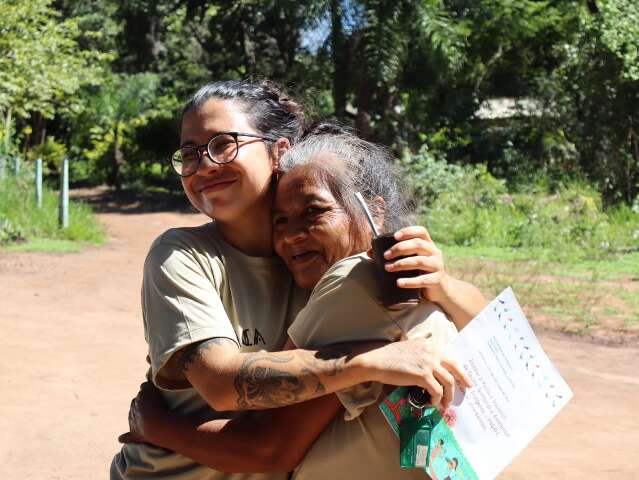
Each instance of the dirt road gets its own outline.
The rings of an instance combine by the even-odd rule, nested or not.
[[[109,233],[109,242],[102,248],[91,248],[79,254],[10,254],[0,252],[0,320],[4,329],[0,344],[3,354],[0,363],[0,478],[4,480],[39,479],[106,479],[111,458],[118,449],[117,435],[125,430],[128,405],[145,373],[145,351],[139,302],[142,261],[153,237],[170,227],[200,224],[206,219],[198,215],[166,212],[142,213],[100,213]],[[566,337],[545,333],[540,335],[542,343],[575,392],[575,398],[555,420],[507,470],[500,479],[528,479],[639,478],[636,458],[639,451],[639,346],[611,347],[596,345]]]

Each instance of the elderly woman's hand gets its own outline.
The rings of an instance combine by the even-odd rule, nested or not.
[[[441,405],[444,410],[448,408],[453,400],[456,383],[463,388],[472,388],[472,382],[461,367],[450,357],[443,355],[440,347],[427,339],[421,338],[395,342],[367,352],[365,362],[374,374],[372,379],[381,383],[402,386],[418,386],[428,391],[431,398],[430,403],[433,406]]]
[[[118,438],[121,443],[153,443],[156,427],[161,419],[167,417],[169,412],[168,408],[160,392],[152,383],[147,381],[141,384],[140,389],[137,395],[131,402],[128,419],[129,423],[129,431]]]
[[[435,245],[426,229],[420,226],[411,226],[400,229],[395,234],[395,238],[399,241],[384,254],[388,262],[385,267],[388,272],[419,270],[424,273],[415,277],[408,277],[397,280],[398,286],[404,288],[421,288],[423,297],[430,301],[437,303],[447,297],[449,277],[445,269],[443,255],[440,249]],[[398,259],[398,257],[409,257]]]

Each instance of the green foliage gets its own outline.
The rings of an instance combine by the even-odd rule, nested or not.
[[[154,119],[163,117],[172,111],[173,104],[167,105],[167,98],[156,95],[159,88],[159,76],[150,73],[112,75],[106,78],[98,90],[87,93],[87,107],[82,114],[73,119],[73,124],[78,128],[72,138],[76,148],[75,155],[86,158],[86,166],[82,169],[76,169],[77,173],[96,182],[107,181],[113,185],[122,181],[122,176],[127,174],[127,158],[141,156],[134,141],[137,130],[145,128]],[[79,150],[79,145],[85,145],[85,149]]]
[[[76,111],[82,107],[73,97],[82,85],[99,83],[101,69],[100,62],[104,60],[105,56],[96,52],[81,50],[76,40],[79,35],[78,24],[72,19],[61,19],[59,13],[51,5],[51,0],[6,0],[0,6],[0,84],[4,85],[0,93],[0,111],[5,112],[11,110],[20,117],[26,117],[32,112],[39,112],[49,118],[53,117],[57,109]]]
[[[43,197],[42,208],[37,208],[35,201],[33,182],[33,172],[25,164],[20,177],[9,176],[0,182],[0,244],[41,238],[56,239],[99,244],[104,240],[104,231],[88,206],[77,202],[70,202],[69,209],[70,223],[68,229],[61,229],[58,224],[58,195],[53,191],[47,188],[43,188]]]
[[[622,75],[624,79],[632,81],[639,81],[639,8],[634,0],[603,0],[600,6],[601,17],[599,28],[602,42],[622,63]]]
[[[548,191],[546,185],[528,186],[526,191],[508,192],[504,182],[493,177],[483,165],[465,166],[452,165],[434,157],[425,147],[415,155],[404,154],[402,163],[415,190],[419,214],[436,241],[452,245],[521,248],[538,248],[554,254],[602,257],[613,252],[633,250],[639,242],[639,214],[624,204],[604,210],[599,192],[586,184],[574,182],[558,187],[554,194]]]
[[[199,85],[211,80],[267,77],[283,83],[308,103],[311,117],[332,116],[355,127],[364,137],[389,145],[398,153],[407,148],[415,150],[427,140],[432,158],[445,158],[457,165],[485,164],[492,175],[504,180],[510,190],[542,182],[551,194],[572,180],[589,181],[603,194],[604,204],[632,203],[639,194],[639,151],[637,119],[639,108],[639,3],[632,0],[563,1],[545,0],[335,0],[267,1],[141,0],[129,1],[7,0],[0,7],[0,110],[3,115],[0,150],[25,153],[45,143],[48,134],[67,147],[75,178],[118,185],[152,178],[166,184],[166,170],[158,167],[178,142],[175,120],[181,104]],[[528,100],[534,108],[483,119],[477,113],[487,100]]]
[[[34,162],[36,158],[41,158],[44,166],[53,165],[57,171],[61,165],[63,160],[67,155],[67,149],[65,145],[57,141],[54,136],[49,136],[44,143],[30,150],[29,155],[29,159]]]

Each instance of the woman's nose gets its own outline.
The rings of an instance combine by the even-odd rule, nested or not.
[[[298,242],[304,239],[308,232],[306,225],[302,222],[290,222],[283,236],[284,240],[287,244],[293,244]]]
[[[209,173],[210,171],[217,170],[221,167],[221,165],[211,160],[207,150],[203,150],[201,154],[200,161],[199,161],[197,173],[201,175]]]

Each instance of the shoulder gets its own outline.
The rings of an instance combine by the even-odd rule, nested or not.
[[[346,288],[356,290],[363,290],[371,297],[376,299],[379,298],[379,286],[376,275],[374,262],[364,253],[348,257],[337,262],[325,273],[316,286],[313,291],[312,296],[324,293],[328,290],[333,290],[337,288]]]
[[[298,347],[323,345],[337,342],[371,340],[393,340],[396,336],[396,326],[379,301],[379,291],[373,262],[365,255],[356,255],[337,262],[320,280],[314,289],[306,306],[299,314],[288,331],[291,338]]]
[[[219,242],[217,230],[212,222],[210,222],[199,226],[190,227],[171,228],[160,235],[155,239],[150,248],[150,252],[157,248],[177,248],[188,249],[205,247],[205,250],[210,249],[219,250]]]
[[[219,235],[212,222],[196,227],[173,228],[166,231],[156,238],[150,248],[145,261],[145,273],[156,274],[162,272],[181,276],[198,271],[219,271],[222,264],[222,251],[220,245]]]

